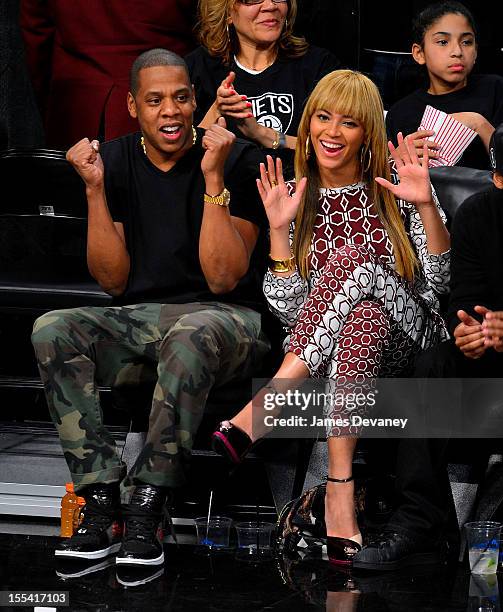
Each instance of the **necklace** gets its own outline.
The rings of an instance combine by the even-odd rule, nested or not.
[[[261,69],[257,69],[253,67],[249,67],[243,64],[243,62],[238,60],[238,56],[234,55],[234,60],[237,66],[243,70],[249,73],[254,74],[259,74],[263,72],[273,64],[277,60],[277,55],[274,55],[272,59]]]
[[[147,157],[147,151],[146,149],[144,136],[142,135],[140,139],[140,145],[142,148],[143,152]],[[192,142],[192,146],[194,146],[197,140],[197,132],[193,125],[192,128],[192,133],[193,137]]]

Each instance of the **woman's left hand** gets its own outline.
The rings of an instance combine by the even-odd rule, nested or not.
[[[266,146],[270,146],[275,137],[275,132],[259,124],[253,114],[252,109],[252,104],[245,95],[241,95],[235,91],[234,87],[235,73],[231,71],[218,88],[215,105],[220,115],[226,118],[231,118],[235,121],[238,128],[245,138],[256,141],[259,145]]]
[[[217,91],[215,105],[220,115],[226,118],[231,118],[238,121],[253,117],[252,109],[252,104],[248,101],[247,96],[238,94],[234,88],[235,73],[231,71],[222,82]]]
[[[423,148],[423,156],[421,160],[418,157],[415,146],[408,137],[404,139],[400,131],[397,137],[399,147],[395,147],[390,140],[388,146],[392,157],[395,163],[400,182],[397,186],[383,178],[377,176],[374,180],[393,193],[396,198],[413,203],[418,207],[432,204],[433,200],[430,180],[428,168],[428,147],[426,143]]]

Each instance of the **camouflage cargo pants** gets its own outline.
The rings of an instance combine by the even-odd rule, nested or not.
[[[200,423],[210,388],[238,377],[244,379],[251,377],[254,368],[270,347],[261,330],[261,316],[248,308],[220,303],[192,303],[188,304],[146,304],[117,307],[90,307],[53,311],[42,316],[35,322],[32,339],[51,416],[57,428],[64,453],[76,490],[94,482],[108,483],[123,480],[126,470],[117,453],[114,441],[104,425],[97,385],[117,387],[156,378],[145,447],[130,472],[128,481],[173,487],[183,484],[186,464],[189,459],[194,435]]]

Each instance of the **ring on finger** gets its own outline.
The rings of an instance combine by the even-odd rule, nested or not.
[[[271,184],[272,187],[276,187],[278,186],[278,182],[274,178],[270,180]]]

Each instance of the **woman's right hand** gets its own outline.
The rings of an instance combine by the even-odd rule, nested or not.
[[[284,229],[288,230],[291,222],[295,219],[307,182],[305,177],[300,180],[296,187],[295,193],[290,196],[283,176],[281,159],[277,158],[275,162],[272,157],[267,155],[267,172],[265,164],[260,163],[260,174],[261,178],[257,180],[257,187],[266,212],[271,230],[280,230]]]
[[[234,90],[233,83],[236,76],[234,72],[230,72],[226,78],[222,82],[217,91],[215,105],[220,115],[233,118],[234,120],[241,121],[253,117],[251,110],[251,103],[247,101],[247,97],[239,94]]]

